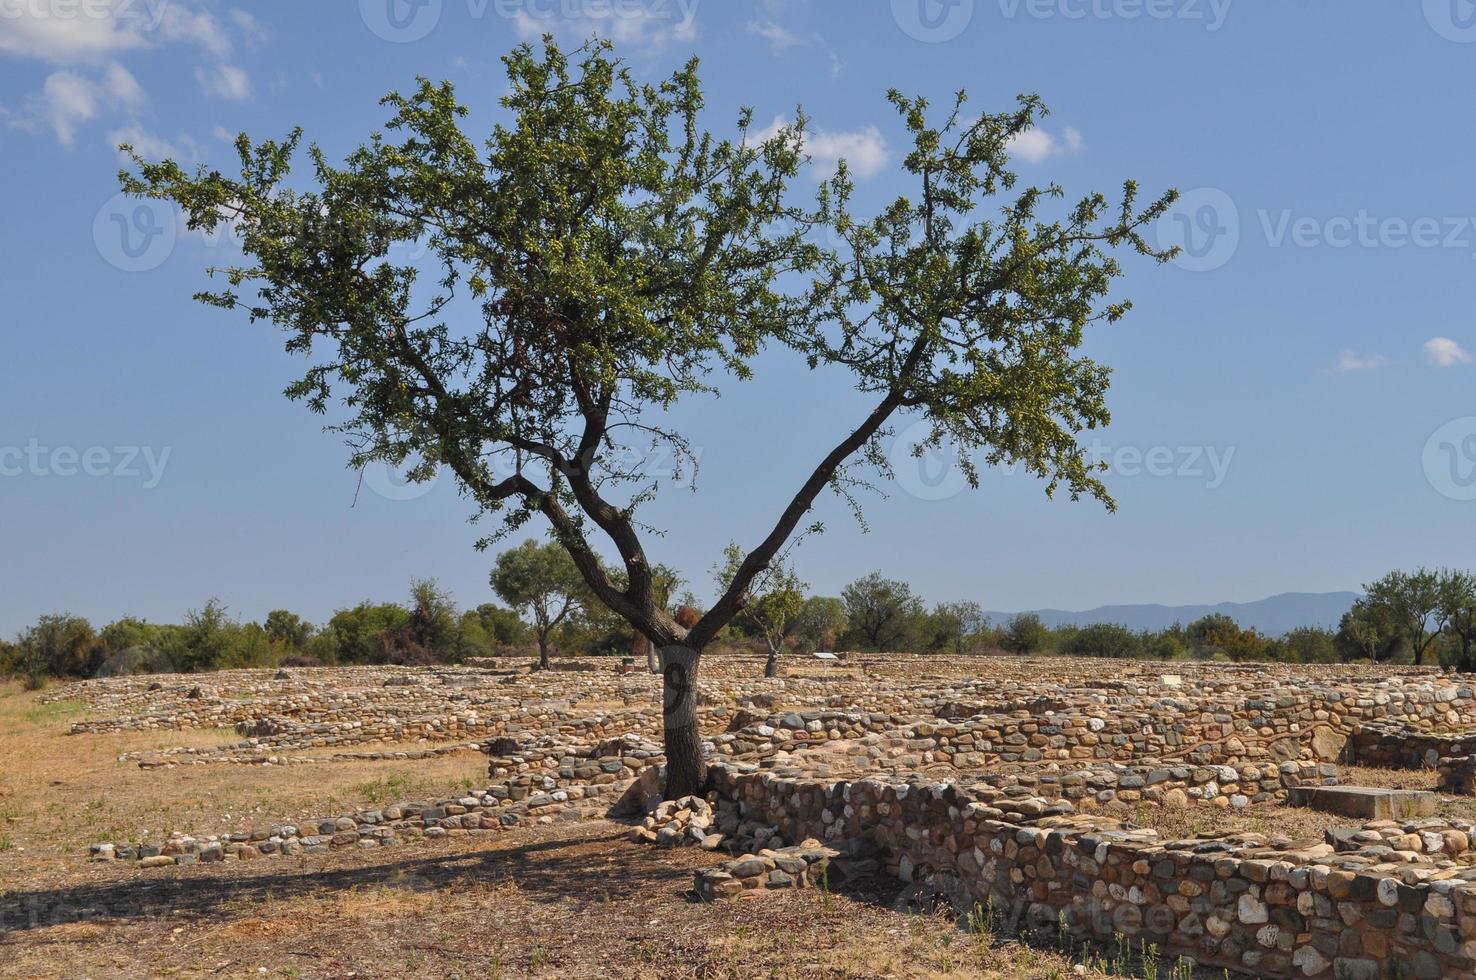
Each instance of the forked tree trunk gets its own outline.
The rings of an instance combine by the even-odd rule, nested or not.
[[[539,635],[539,659],[535,669],[541,671],[550,669],[548,640],[546,635]]]
[[[766,661],[764,674],[765,678],[772,678],[777,677],[778,671],[778,650],[771,648]]]
[[[700,652],[682,646],[669,646],[661,649],[659,653],[663,680],[663,722],[667,777],[663,792],[664,798],[670,800],[701,793],[705,784],[706,770],[696,712],[697,680]]]

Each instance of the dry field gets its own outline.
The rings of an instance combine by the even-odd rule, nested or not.
[[[88,864],[87,845],[100,840],[160,836],[173,829],[205,833],[395,799],[451,793],[483,778],[486,762],[474,752],[413,761],[347,761],[308,767],[203,766],[148,770],[117,760],[123,752],[235,741],[235,733],[210,731],[68,736],[69,725],[84,716],[78,702],[45,704],[11,684],[0,691],[0,902],[21,901],[31,912],[0,932],[0,976],[350,977],[1026,977],[1107,976],[1103,969],[1078,965],[1088,956],[1111,958],[1112,950],[1072,956],[938,918],[893,912],[896,882],[844,892],[794,891],[716,906],[689,898],[693,868],[719,859],[697,850],[659,851],[628,843],[619,824],[601,821],[540,827],[378,850],[141,871],[133,863]]]

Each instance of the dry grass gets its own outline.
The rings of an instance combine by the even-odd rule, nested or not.
[[[897,883],[838,894],[814,889],[708,906],[688,897],[693,868],[718,859],[698,851],[654,851],[626,842],[620,826],[605,822],[551,825],[434,844],[142,872],[130,864],[89,864],[83,859],[90,842],[177,829],[200,832],[240,828],[394,799],[448,793],[483,778],[483,759],[470,754],[415,761],[344,762],[298,767],[211,765],[147,771],[116,759],[121,751],[230,737],[216,732],[67,735],[81,708],[73,702],[39,706],[35,696],[11,686],[0,691],[0,899],[32,910],[0,931],[0,973],[8,976],[328,977],[475,976],[484,977],[1031,977],[1106,976],[1095,968],[1076,975],[1069,956],[959,927],[952,919],[909,916],[891,910]]]

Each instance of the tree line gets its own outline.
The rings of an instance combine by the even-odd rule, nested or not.
[[[1448,570],[1395,571],[1369,584],[1335,630],[1309,625],[1272,638],[1219,613],[1159,630],[1136,630],[1114,623],[1049,626],[1036,613],[1022,613],[993,623],[976,601],[927,603],[908,583],[873,571],[846,586],[839,596],[811,595],[792,567],[781,560],[754,586],[744,610],[718,638],[720,646],[766,653],[766,674],[776,674],[781,656],[827,651],[976,654],[1051,654],[1130,659],[1305,663],[1400,662],[1476,670],[1476,573]],[[548,668],[551,656],[642,655],[652,644],[592,596],[566,551],[553,542],[528,541],[497,556],[488,583],[505,606],[490,601],[462,611],[434,580],[413,581],[405,603],[365,601],[338,611],[319,626],[286,609],[271,611],[260,623],[236,619],[214,598],[176,624],[158,624],[127,616],[98,629],[82,617],[66,614],[43,615],[11,643],[0,642],[0,672],[39,685],[48,677],[71,678],[168,671],[193,672],[246,667],[376,664],[415,665],[457,663],[479,656],[538,654],[537,667]],[[696,599],[675,570],[657,565],[662,595],[676,619],[699,615]],[[713,570],[714,583],[721,589],[741,555],[734,546]]]

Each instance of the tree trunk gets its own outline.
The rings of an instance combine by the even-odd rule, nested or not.
[[[659,650],[663,681],[663,722],[667,775],[663,798],[670,800],[701,793],[706,779],[706,772],[696,710],[697,678],[701,652],[680,646],[668,646]]]
[[[549,650],[547,636],[540,634],[538,642],[539,648],[539,659],[535,669],[541,671],[550,669]]]
[[[767,657],[764,674],[765,678],[773,678],[778,676],[778,650],[771,648]]]
[[[644,639],[645,649],[648,671],[652,674],[662,674],[662,669],[661,664],[658,658],[655,643],[648,639]]]

